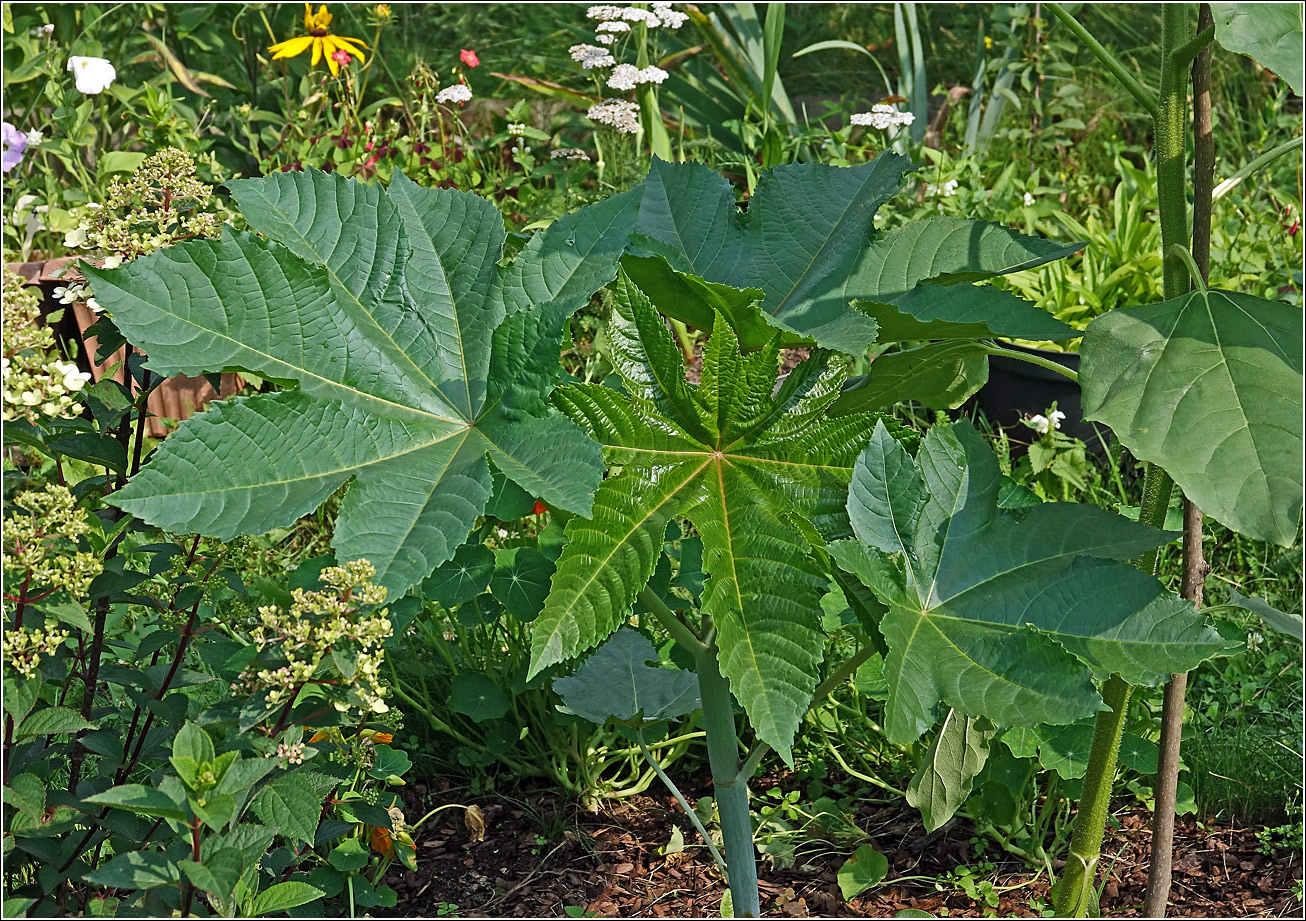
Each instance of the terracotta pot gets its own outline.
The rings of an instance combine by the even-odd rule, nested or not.
[[[69,281],[60,272],[79,257],[62,257],[44,261],[8,264],[8,268],[24,277],[29,285],[40,286],[43,297],[40,310],[43,317],[63,308],[65,312],[61,320],[52,325],[58,339],[63,342],[70,358],[99,381],[110,367],[120,364],[112,378],[121,383],[126,381],[126,369],[122,364],[126,349],[120,349],[98,365],[93,359],[99,344],[94,336],[86,337],[85,332],[97,319],[96,314],[82,303],[75,303],[69,311],[53,297],[54,288]],[[146,433],[155,438],[163,437],[171,430],[162,420],[181,421],[200,411],[213,399],[229,397],[239,392],[244,384],[239,375],[227,373],[221,376],[219,393],[205,378],[178,376],[168,379],[150,394],[147,405],[151,415],[146,424]],[[68,273],[74,280],[81,276],[74,270]]]

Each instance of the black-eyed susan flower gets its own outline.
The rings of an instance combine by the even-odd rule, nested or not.
[[[356,56],[361,63],[365,58],[360,48],[367,48],[366,44],[359,39],[331,34],[330,28],[333,17],[322,4],[314,14],[310,3],[305,3],[304,25],[309,34],[293,38],[270,46],[268,50],[275,60],[295,57],[311,49],[312,53],[311,66],[316,66],[324,57],[333,76],[338,74],[342,60],[347,60],[344,54]]]

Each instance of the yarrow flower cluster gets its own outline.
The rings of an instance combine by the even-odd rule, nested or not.
[[[51,483],[42,489],[25,491],[14,498],[12,506],[28,514],[6,514],[3,544],[6,591],[16,595],[19,585],[27,601],[61,590],[76,598],[84,598],[91,582],[103,569],[102,562],[96,554],[77,549],[79,539],[90,532],[87,513],[76,505],[76,500],[66,486]]]
[[[464,105],[473,98],[472,90],[466,84],[458,83],[441,89],[436,95],[436,102],[445,105],[455,104]]]
[[[625,100],[609,99],[588,108],[587,117],[596,122],[615,128],[618,132],[633,134],[640,130],[639,119],[639,107],[636,103]]]
[[[4,354],[0,361],[0,374],[3,380],[3,421],[10,422],[21,419],[35,425],[40,419],[70,418],[80,414],[83,408],[74,395],[82,390],[92,375],[80,371],[75,363],[62,361],[55,348],[53,332],[39,323],[39,296],[34,288],[24,285],[21,276],[5,269],[3,280],[3,328]]]
[[[598,20],[603,23],[621,22],[626,23],[641,22],[648,28],[660,28],[679,29],[689,18],[687,14],[674,10],[671,3],[660,2],[652,4],[651,10],[645,10],[634,7],[622,7],[614,5],[600,5],[592,6],[586,11],[587,18]]]
[[[570,47],[569,53],[573,61],[580,63],[583,69],[588,70],[596,68],[615,66],[616,62],[614,57],[605,48],[586,44],[579,44]]]
[[[910,112],[900,112],[892,106],[887,104],[875,104],[869,113],[858,113],[851,116],[850,120],[853,125],[867,126],[880,130],[887,130],[901,126],[910,126],[914,121],[914,114]]]
[[[589,155],[583,150],[579,148],[556,148],[550,152],[550,159],[560,159],[590,161]]]
[[[633,90],[638,85],[647,83],[660,84],[666,80],[669,75],[667,71],[652,65],[642,69],[624,63],[616,66],[607,80],[607,86],[620,90]]]
[[[220,232],[224,218],[210,209],[213,188],[197,178],[195,161],[187,153],[177,148],[166,148],[146,159],[127,179],[116,177],[110,182],[104,202],[78,209],[79,227],[65,236],[65,244],[111,254],[105,267],[115,267],[114,257],[130,258],[149,253],[179,241],[196,237],[216,237]]]
[[[70,637],[70,632],[66,630],[46,630],[42,629],[30,630],[23,628],[11,628],[5,631],[3,641],[3,654],[5,663],[24,677],[30,677],[37,670],[43,657],[51,656]]]
[[[365,714],[384,714],[390,709],[384,700],[389,690],[381,683],[380,670],[384,660],[384,642],[393,634],[387,608],[378,608],[386,599],[386,589],[371,582],[377,570],[367,560],[358,560],[321,570],[320,578],[326,591],[293,590],[289,611],[272,604],[258,608],[259,622],[251,631],[251,639],[260,652],[273,658],[249,665],[235,687],[266,692],[267,705],[292,704],[306,684],[317,681],[328,682],[346,693],[331,702],[340,713],[358,708]],[[352,657],[352,672],[344,673],[338,664]]]

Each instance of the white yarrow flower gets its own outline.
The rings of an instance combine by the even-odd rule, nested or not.
[[[436,96],[436,102],[440,104],[464,104],[472,99],[473,95],[471,89],[467,85],[459,83],[441,89]]]
[[[669,73],[655,66],[646,67],[642,70],[632,65],[623,63],[616,66],[613,70],[607,82],[608,87],[620,90],[632,90],[638,85],[648,83],[660,84],[667,79]]]
[[[67,70],[74,74],[77,90],[88,95],[97,95],[107,88],[116,78],[116,69],[107,59],[83,56],[71,56],[67,63]]]
[[[657,16],[660,26],[676,30],[689,19],[689,15],[672,9],[671,3],[652,3],[653,13]]]
[[[622,9],[620,14],[622,19],[628,22],[643,22],[650,27],[657,27],[659,23],[659,19],[657,15],[649,11],[633,7],[627,7]]]
[[[609,67],[615,65],[616,61],[607,49],[593,45],[579,44],[570,47],[569,53],[573,61],[580,63],[583,69],[587,70],[599,67]]]
[[[872,106],[870,113],[858,113],[851,116],[850,120],[853,125],[866,126],[881,130],[887,130],[899,126],[910,126],[914,120],[914,114],[910,112],[900,112],[890,105],[886,104],[877,104]]]
[[[623,133],[635,134],[640,130],[639,121],[639,106],[635,103],[625,100],[609,99],[593,106],[587,111],[587,117],[598,123],[608,125]]]
[[[601,33],[596,36],[597,41],[604,45],[610,45],[614,44],[619,40],[617,35],[609,33]]]
[[[619,19],[622,12],[621,8],[614,5],[598,5],[589,7],[586,14],[587,18],[608,21]]]
[[[595,30],[599,33],[625,33],[630,31],[630,27],[629,23],[618,20],[616,21],[606,21],[599,24]]]

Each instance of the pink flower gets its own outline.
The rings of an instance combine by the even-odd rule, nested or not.
[[[331,53],[331,60],[341,66],[348,66],[351,60],[349,52],[344,49],[339,49]]]
[[[460,52],[460,60],[467,66],[473,68],[479,66],[479,58],[474,50],[462,49]]]

